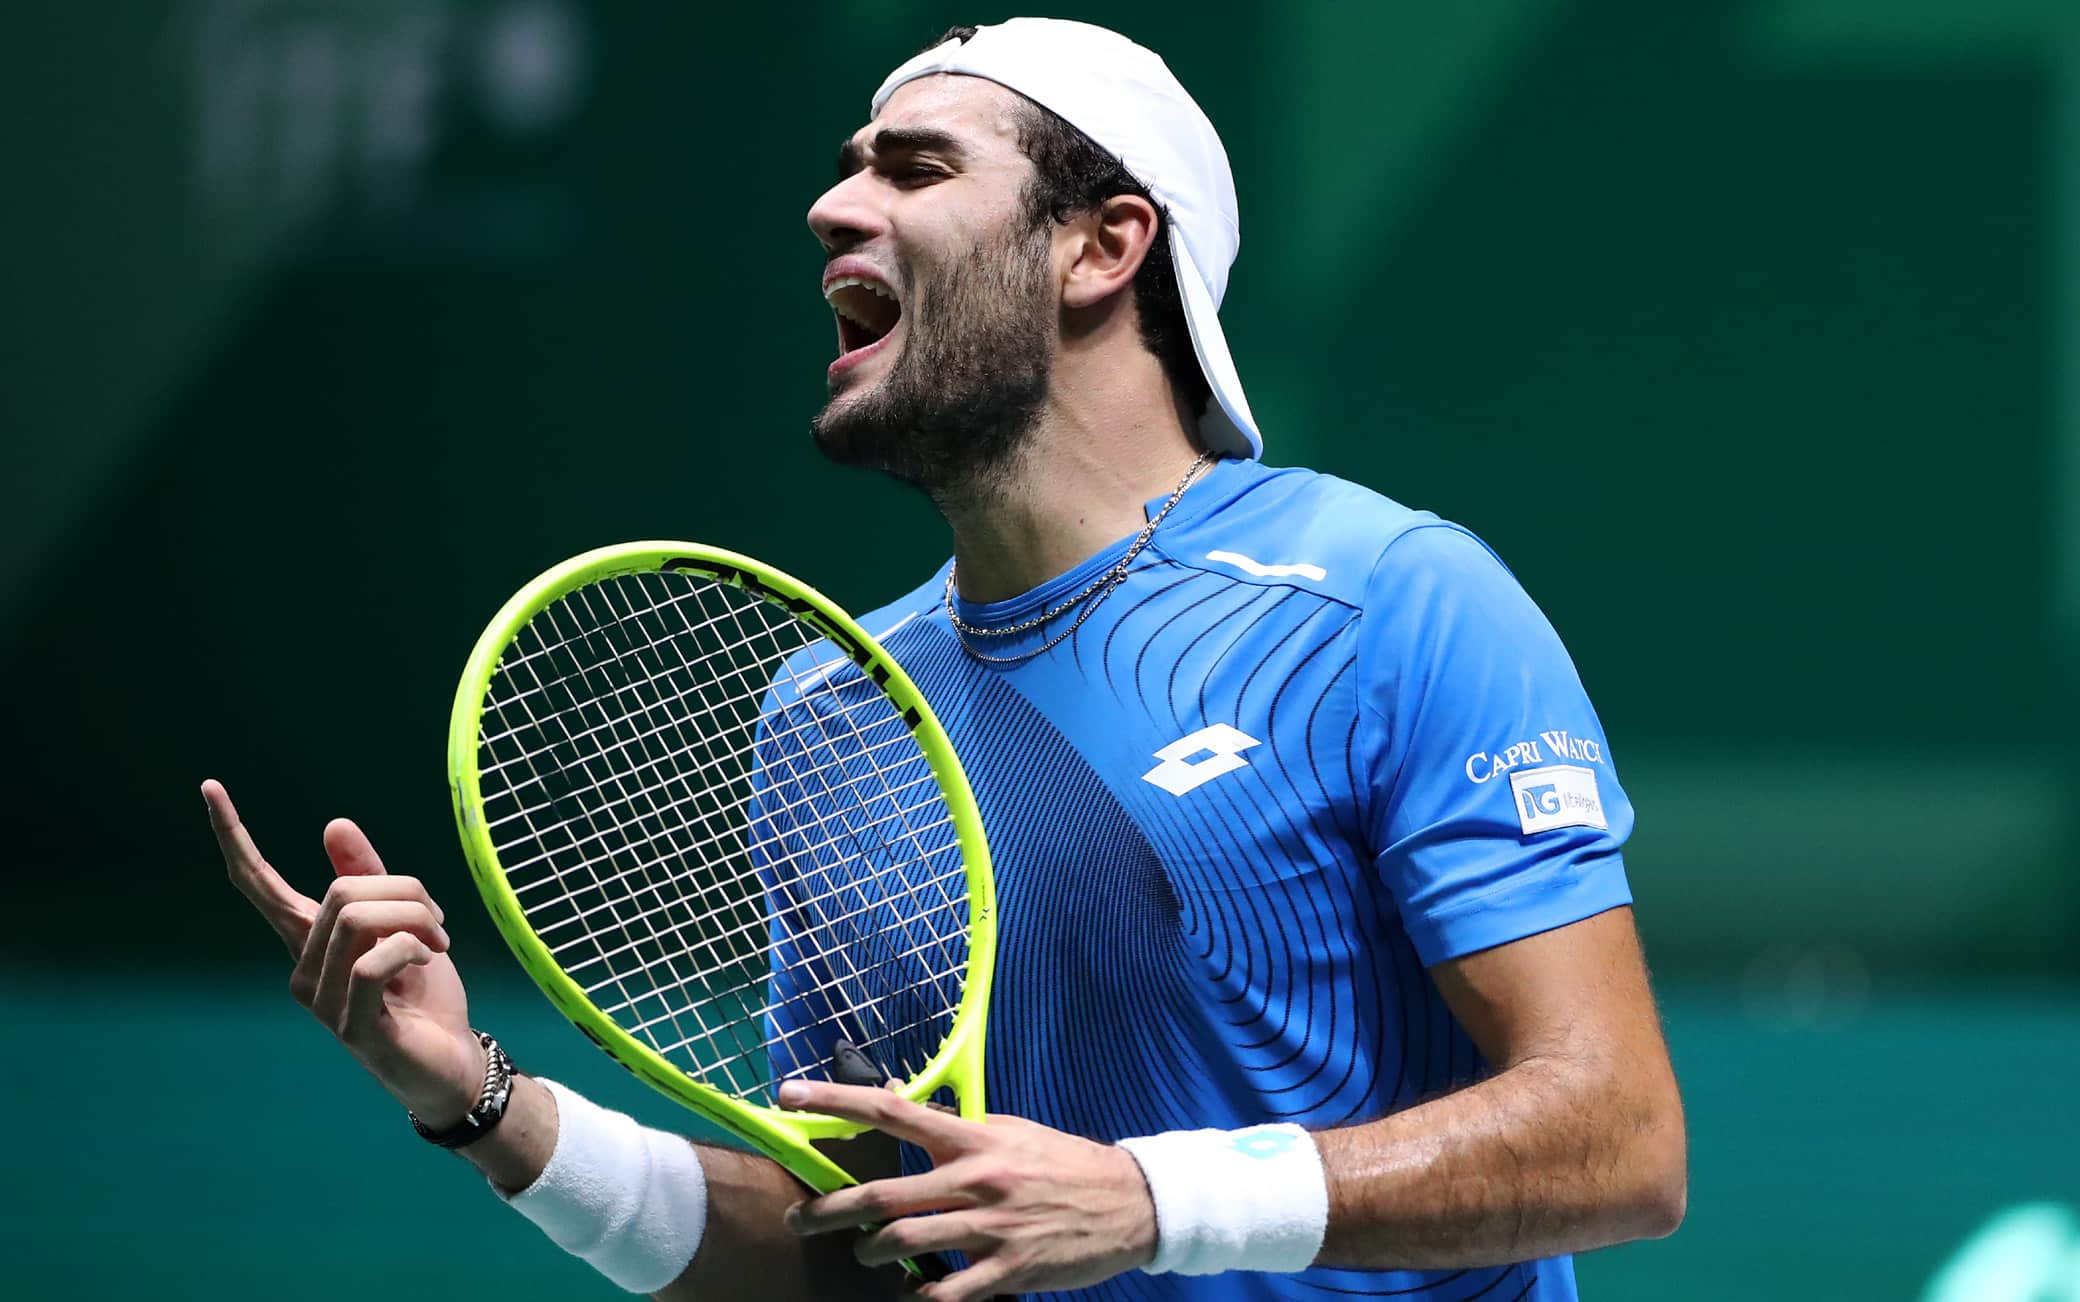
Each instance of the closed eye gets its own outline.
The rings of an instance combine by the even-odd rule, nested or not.
[[[876,169],[901,185],[949,176],[967,156],[959,140],[949,133],[935,129],[891,127],[882,129],[873,136],[872,155]],[[855,140],[848,139],[839,150],[838,172],[841,182],[867,164],[867,154]],[[921,169],[934,173],[929,177],[913,178],[911,174]],[[944,159],[944,163],[924,161],[933,156]]]

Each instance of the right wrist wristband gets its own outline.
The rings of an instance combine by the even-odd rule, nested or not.
[[[692,1143],[684,1138],[644,1127],[626,1115],[605,1109],[554,1081],[536,1078],[555,1100],[558,1116],[556,1145],[541,1175],[520,1193],[502,1197],[564,1249],[586,1261],[619,1287],[634,1293],[653,1293],[674,1281],[692,1260],[703,1237],[707,1207],[705,1173]]]

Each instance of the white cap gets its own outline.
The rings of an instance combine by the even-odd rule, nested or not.
[[[1260,456],[1263,446],[1216,315],[1239,244],[1239,222],[1233,178],[1225,151],[1210,121],[1156,54],[1110,30],[1081,22],[1036,18],[1016,18],[978,29],[965,43],[953,38],[908,60],[887,77],[873,98],[871,112],[877,115],[897,88],[912,79],[939,73],[970,75],[997,82],[1055,113],[1122,161],[1168,213],[1169,240],[1194,350],[1212,394],[1199,428],[1207,447],[1244,458]]]

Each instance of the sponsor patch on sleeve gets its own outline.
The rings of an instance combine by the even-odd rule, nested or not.
[[[1510,782],[1523,832],[1529,834],[1570,826],[1583,826],[1605,829],[1607,825],[1594,770],[1572,765],[1553,765],[1510,772]]]

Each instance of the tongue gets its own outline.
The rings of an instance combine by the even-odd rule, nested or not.
[[[841,356],[869,346],[886,336],[841,315],[837,318],[839,330]]]

